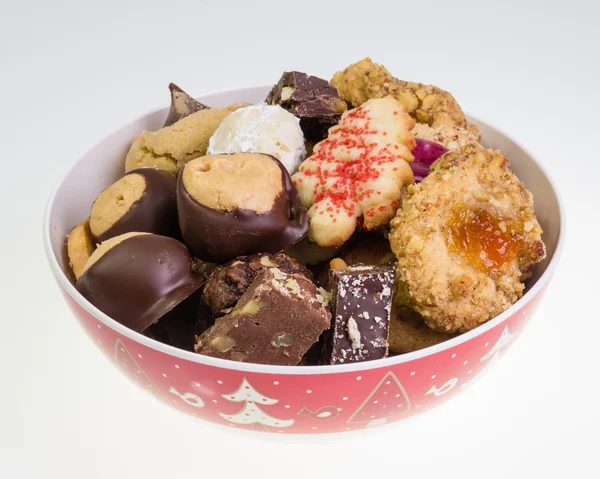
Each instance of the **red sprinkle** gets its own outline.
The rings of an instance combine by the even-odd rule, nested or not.
[[[343,122],[336,128],[328,138],[320,142],[316,152],[311,157],[313,171],[301,170],[304,175],[316,177],[317,182],[314,190],[315,204],[327,198],[338,211],[344,210],[351,218],[355,213],[355,203],[367,199],[374,194],[382,194],[373,190],[363,190],[364,183],[377,180],[385,170],[384,165],[396,161],[398,156],[390,151],[391,143],[377,150],[379,145],[375,142],[366,143],[366,135],[375,135],[379,131],[371,128],[369,114],[365,108],[359,107],[349,112],[344,119],[353,120],[363,120],[349,124]],[[335,154],[345,149],[358,149],[358,155],[351,161],[336,159]],[[373,210],[365,213],[369,216],[374,216]],[[398,145],[394,144],[394,149],[398,150]],[[331,206],[326,211],[334,211]],[[399,113],[395,110],[394,115]],[[384,136],[388,133],[382,132]]]

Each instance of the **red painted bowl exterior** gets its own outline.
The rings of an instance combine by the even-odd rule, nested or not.
[[[455,346],[408,362],[365,370],[324,374],[276,374],[228,369],[198,363],[175,357],[144,345],[117,332],[96,319],[61,288],[68,304],[87,334],[119,371],[140,387],[167,404],[193,416],[226,426],[279,433],[332,433],[374,427],[404,419],[441,404],[471,385],[497,362],[518,336],[536,308],[545,290],[540,290],[503,322],[486,332]]]
[[[410,417],[444,402],[471,385],[502,357],[518,336],[536,308],[555,268],[564,238],[564,214],[557,194],[545,173],[526,152],[495,129],[483,124],[482,132],[493,147],[501,147],[510,158],[526,157],[519,174],[528,186],[538,191],[536,209],[551,249],[544,271],[525,296],[506,312],[475,330],[437,346],[406,355],[353,365],[309,367],[284,367],[253,365],[209,358],[169,347],[129,330],[104,315],[78,294],[65,273],[68,269],[63,250],[64,240],[70,228],[88,214],[88,206],[99,192],[122,174],[122,160],[133,137],[146,129],[158,129],[164,118],[165,110],[156,110],[121,128],[94,147],[66,172],[50,199],[45,222],[44,241],[50,265],[66,301],[89,337],[114,365],[134,383],[167,404],[193,416],[225,426],[278,433],[320,433],[341,432],[374,427]],[[216,94],[200,98],[204,103],[217,105],[240,101],[260,101],[270,87],[257,87]]]

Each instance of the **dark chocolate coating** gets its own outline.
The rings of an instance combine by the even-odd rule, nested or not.
[[[231,212],[224,212],[202,205],[188,193],[183,184],[184,166],[179,175],[177,190],[177,201],[180,229],[185,243],[195,257],[208,261],[221,263],[239,256],[261,252],[268,253],[276,253],[292,245],[306,236],[309,224],[307,210],[302,206],[297,192],[287,171],[276,158],[265,154],[264,156],[275,162],[281,171],[283,188],[281,193],[276,197],[272,209],[263,215],[250,210],[238,209]]]
[[[90,267],[83,274],[76,283],[76,288],[90,303],[115,320],[135,331],[142,332],[194,292],[204,283],[204,278],[192,272],[190,255],[184,245],[173,238],[158,235],[146,234],[128,238],[111,248]]]
[[[275,267],[287,274],[298,274],[312,280],[312,275],[309,270],[298,264],[295,260],[283,253],[272,255],[265,253],[261,253],[248,256],[238,257],[226,264],[216,267],[209,276],[202,292],[202,301],[209,306],[215,316],[221,316],[227,313],[229,308],[233,308],[240,298],[249,287],[259,273],[270,267]]]
[[[130,232],[145,232],[178,238],[179,234],[176,196],[177,180],[172,174],[155,168],[145,167],[130,171],[125,176],[135,174],[143,176],[146,184],[145,189],[140,199],[131,205],[128,211],[103,233],[97,236],[92,235],[95,242],[100,243],[114,237]]]
[[[332,327],[326,340],[326,356],[331,364],[338,364],[363,361],[384,358],[388,353],[388,343],[389,325],[395,275],[395,269],[393,265],[370,266],[366,265],[356,265],[344,270],[331,270],[329,275],[332,297]],[[360,338],[360,347],[354,348],[348,330],[348,323],[352,318],[355,322]]]
[[[171,94],[171,104],[168,116],[163,127],[169,126],[186,117],[193,113],[206,109],[209,109],[209,107],[199,102],[185,92],[173,83],[169,83],[169,87]]]
[[[300,72],[293,71],[291,72],[284,72],[278,83],[272,88],[265,101],[269,104],[278,104],[300,119],[300,125],[305,137],[309,142],[316,143],[327,137],[328,129],[338,123],[342,114],[346,109],[346,104],[339,97],[337,90],[329,84],[326,80]],[[282,99],[282,92],[285,87],[293,88],[290,98]]]
[[[180,303],[162,317],[156,323],[152,325],[146,330],[146,334],[163,343],[188,351],[193,352],[196,341],[196,336],[199,336],[206,330],[214,324],[214,319],[209,308],[201,302],[201,290],[199,289]]]

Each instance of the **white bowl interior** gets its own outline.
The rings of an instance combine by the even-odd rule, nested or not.
[[[57,186],[48,206],[47,215],[47,224],[48,230],[44,232],[54,258],[60,267],[67,278],[72,278],[65,250],[66,236],[71,229],[89,215],[91,205],[99,193],[120,177],[124,172],[124,159],[134,137],[146,130],[157,130],[163,125],[167,112],[166,106],[144,115],[107,136],[93,147],[66,172]],[[543,238],[547,247],[548,255],[545,261],[538,265],[532,278],[528,283],[528,287],[532,286],[545,272],[558,246],[561,233],[561,210],[556,192],[547,175],[531,156],[516,143],[497,129],[476,119],[471,119],[480,127],[484,144],[488,147],[501,149],[511,161],[511,167],[535,197],[536,213],[544,232]],[[205,95],[198,99],[211,106],[224,106],[234,102],[258,102],[263,101],[270,87],[263,86]]]

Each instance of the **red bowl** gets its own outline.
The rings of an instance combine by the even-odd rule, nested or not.
[[[502,149],[510,160],[512,168],[534,194],[538,219],[543,229],[548,252],[547,259],[538,266],[523,298],[502,314],[474,330],[436,346],[412,353],[369,362],[334,366],[292,367],[246,364],[202,356],[165,345],[126,328],[97,309],[77,292],[70,280],[64,245],[68,231],[89,214],[90,205],[102,190],[122,175],[124,158],[133,138],[145,130],[159,130],[166,115],[166,107],[145,115],[110,134],[79,159],[62,177],[50,198],[44,224],[44,243],[49,263],[66,301],[91,340],[124,375],[161,401],[193,416],[227,426],[279,433],[318,433],[339,432],[373,427],[407,418],[438,405],[470,386],[496,363],[514,341],[534,312],[555,269],[564,241],[564,211],[557,193],[547,174],[531,155],[498,130],[477,120],[486,146]],[[199,98],[204,103],[219,107],[237,101],[258,102],[263,100],[270,87],[264,86],[212,94]]]

